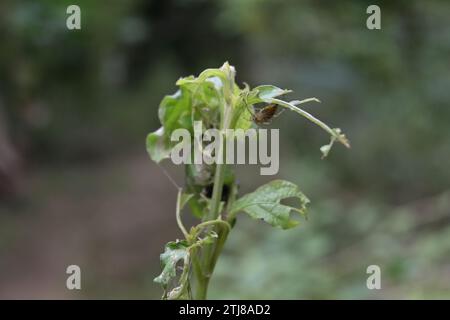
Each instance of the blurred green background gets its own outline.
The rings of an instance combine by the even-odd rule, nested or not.
[[[160,271],[159,256],[165,242],[181,237],[174,220],[176,191],[158,167],[149,160],[145,150],[145,134],[158,128],[157,106],[164,95],[174,93],[176,79],[228,61],[237,68],[238,83],[247,82],[252,86],[267,83],[294,90],[291,98],[319,97],[323,103],[304,107],[334,127],[343,128],[352,143],[351,151],[337,146],[326,160],[320,160],[319,147],[328,142],[328,136],[305,120],[284,112],[271,126],[281,128],[280,177],[296,182],[311,200],[309,220],[296,229],[285,232],[245,218],[240,218],[219,262],[210,289],[210,298],[292,299],[331,298],[345,299],[424,298],[450,298],[450,62],[450,4],[445,1],[376,1],[381,8],[381,30],[366,29],[366,9],[373,1],[181,0],[153,1],[76,1],[82,11],[82,30],[69,32],[66,27],[66,7],[75,1],[23,1],[1,0],[0,11],[0,298],[160,298],[161,289],[151,281]],[[258,177],[258,168],[237,168],[242,192],[251,190],[274,177]],[[74,263],[82,268],[82,291],[66,290],[66,267]],[[379,264],[382,272],[382,290],[366,289],[366,267]],[[166,164],[169,171],[182,183],[183,169]]]

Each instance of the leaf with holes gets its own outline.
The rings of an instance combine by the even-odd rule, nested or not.
[[[235,202],[230,210],[230,214],[234,214],[240,211],[247,213],[251,217],[255,219],[261,219],[275,227],[280,227],[283,229],[288,229],[296,226],[299,222],[290,218],[291,211],[296,211],[302,215],[306,215],[306,206],[310,201],[298,188],[295,184],[284,180],[275,180],[260,187],[253,192],[242,197]],[[289,198],[297,198],[300,202],[298,207],[293,207],[285,204],[281,204],[281,200]]]
[[[183,261],[185,264],[189,259],[188,242],[183,240],[183,241],[170,242],[166,244],[165,251],[160,255],[160,259],[162,263],[163,267],[163,271],[159,276],[154,279],[154,282],[161,284],[163,287],[167,287],[172,279],[176,277],[176,266],[179,261]]]

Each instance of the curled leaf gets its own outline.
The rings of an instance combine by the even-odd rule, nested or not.
[[[148,134],[146,141],[146,148],[148,153],[153,161],[157,163],[161,162],[164,159],[169,157],[171,149],[169,144],[166,141],[164,134],[164,127],[160,127],[159,129],[152,133]]]
[[[163,270],[159,276],[154,279],[154,282],[161,284],[164,289],[163,299],[173,299],[190,298],[189,287],[190,260],[191,250],[197,247],[201,247],[205,245],[211,245],[218,236],[214,231],[210,231],[202,238],[197,238],[195,242],[189,242],[186,240],[182,240],[172,241],[166,244],[164,252],[160,255],[160,259],[163,266]],[[175,279],[177,276],[177,266],[179,262],[183,262],[181,269],[181,274],[175,283]],[[169,290],[170,285],[173,285],[173,289]]]
[[[170,242],[166,244],[165,251],[160,255],[160,259],[163,266],[163,271],[159,276],[154,279],[154,282],[161,284],[163,287],[167,287],[172,279],[176,277],[176,266],[179,261],[182,261],[186,264],[189,260],[189,256],[188,245],[187,241],[182,241]]]
[[[291,90],[282,89],[278,87],[271,85],[260,85],[251,90],[249,94],[248,104],[254,104],[262,102],[267,102],[267,100],[286,94],[291,92]]]

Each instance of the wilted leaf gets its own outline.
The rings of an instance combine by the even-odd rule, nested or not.
[[[190,130],[192,127],[191,118],[191,114],[190,95],[188,91],[184,89],[180,89],[174,94],[165,96],[161,102],[159,108],[159,116],[161,123],[164,128],[164,132],[166,139],[170,141],[170,137],[172,133],[175,129],[182,128]]]
[[[235,128],[233,129],[241,129],[246,130],[252,128],[254,123],[253,124],[252,115],[248,108],[244,108],[241,112],[239,117],[236,122]]]
[[[160,255],[160,259],[162,263],[163,267],[163,272],[158,276],[153,281],[167,287],[171,280],[176,277],[176,266],[178,262],[182,260],[185,263],[189,258],[188,243],[184,240],[182,241],[170,242],[166,244],[165,251]]]
[[[189,130],[192,134],[193,126],[193,121],[201,120],[206,127],[217,127],[220,120],[221,109],[224,105],[224,88],[227,86],[223,83],[227,78],[227,72],[231,72],[231,67],[225,64],[221,69],[208,69],[204,71],[197,77],[191,76],[179,79],[176,83],[179,89],[175,94],[165,96],[159,106],[159,117],[162,127],[156,131],[148,135],[147,140],[147,150],[151,157],[155,162],[159,162],[168,157],[172,148],[178,143],[172,142],[170,138],[174,130],[182,128]]]
[[[166,140],[164,134],[164,128],[162,127],[156,131],[152,133],[148,134],[146,141],[146,149],[152,160],[158,163],[164,159],[169,157],[170,153],[170,145]]]
[[[309,202],[308,198],[301,192],[295,184],[284,180],[274,180],[260,187],[253,192],[246,195],[237,200],[233,205],[229,213],[235,213],[240,211],[244,211],[254,219],[261,219],[273,226],[280,227],[284,229],[292,228],[298,224],[298,221],[290,219],[291,210],[296,211],[302,215],[306,213],[306,206]],[[288,198],[297,198],[300,203],[298,208],[279,203],[283,200]]]
[[[271,85],[261,85],[256,87],[252,90],[251,95],[256,96],[248,102],[251,104],[253,104],[261,102],[267,102],[268,99],[271,99],[288,93],[292,91],[291,90],[287,90]]]

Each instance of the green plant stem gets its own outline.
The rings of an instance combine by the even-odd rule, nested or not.
[[[231,230],[231,227],[229,223],[219,225],[221,226],[221,230],[219,233],[218,240],[214,251],[213,256],[210,262],[210,270],[214,270],[215,266],[224,246],[228,236]],[[233,204],[236,199],[237,193],[237,186],[234,182],[230,187],[230,195],[227,203],[226,212],[229,213],[231,208]],[[227,216],[227,220],[229,221],[233,220],[228,217]]]
[[[221,126],[222,139],[219,150],[218,149],[217,159],[223,159],[216,164],[213,191],[210,203],[210,210],[205,220],[206,222],[217,219],[219,215],[221,201],[224,182],[224,176],[226,168],[224,155],[225,147],[225,131],[231,124],[233,117],[233,109],[229,102],[225,102],[224,109],[221,119]],[[202,268],[202,279],[198,279],[198,285],[195,299],[202,300],[206,299],[209,281],[214,269],[219,254],[226,240],[226,236],[228,235],[228,230],[224,233],[219,230],[217,233],[219,236],[215,244],[207,246],[204,249],[201,266]],[[217,230],[217,226],[213,227]]]
[[[196,286],[197,290],[196,292],[197,296],[194,297],[199,300],[198,293],[202,290],[207,286],[204,282],[206,278],[205,278],[203,273],[201,264],[200,263],[199,258],[197,253],[201,251],[199,249],[195,249],[195,253],[192,254],[192,262],[196,280],[197,281]],[[206,292],[205,295],[206,297]]]
[[[223,187],[224,179],[225,165],[223,164],[217,164],[216,167],[216,171],[214,180],[214,184],[212,196],[210,203],[211,207],[207,217],[206,221],[209,221],[217,219],[219,215],[220,202],[221,202]]]
[[[210,269],[212,274],[218,259],[221,253],[227,239],[230,229],[224,228],[222,225],[219,235],[212,257],[209,262],[209,271]]]
[[[201,279],[198,279],[198,285],[196,295],[196,299],[201,300],[206,299],[207,294],[207,290],[210,278],[212,273],[211,266],[210,262],[214,252],[215,244],[206,246],[203,253],[202,262],[202,270]],[[225,164],[217,164],[216,169],[213,192],[210,204],[211,208],[208,214],[207,220],[206,222],[217,219],[219,215],[220,201],[221,201],[225,168]],[[217,242],[217,244],[220,240],[220,235]]]

